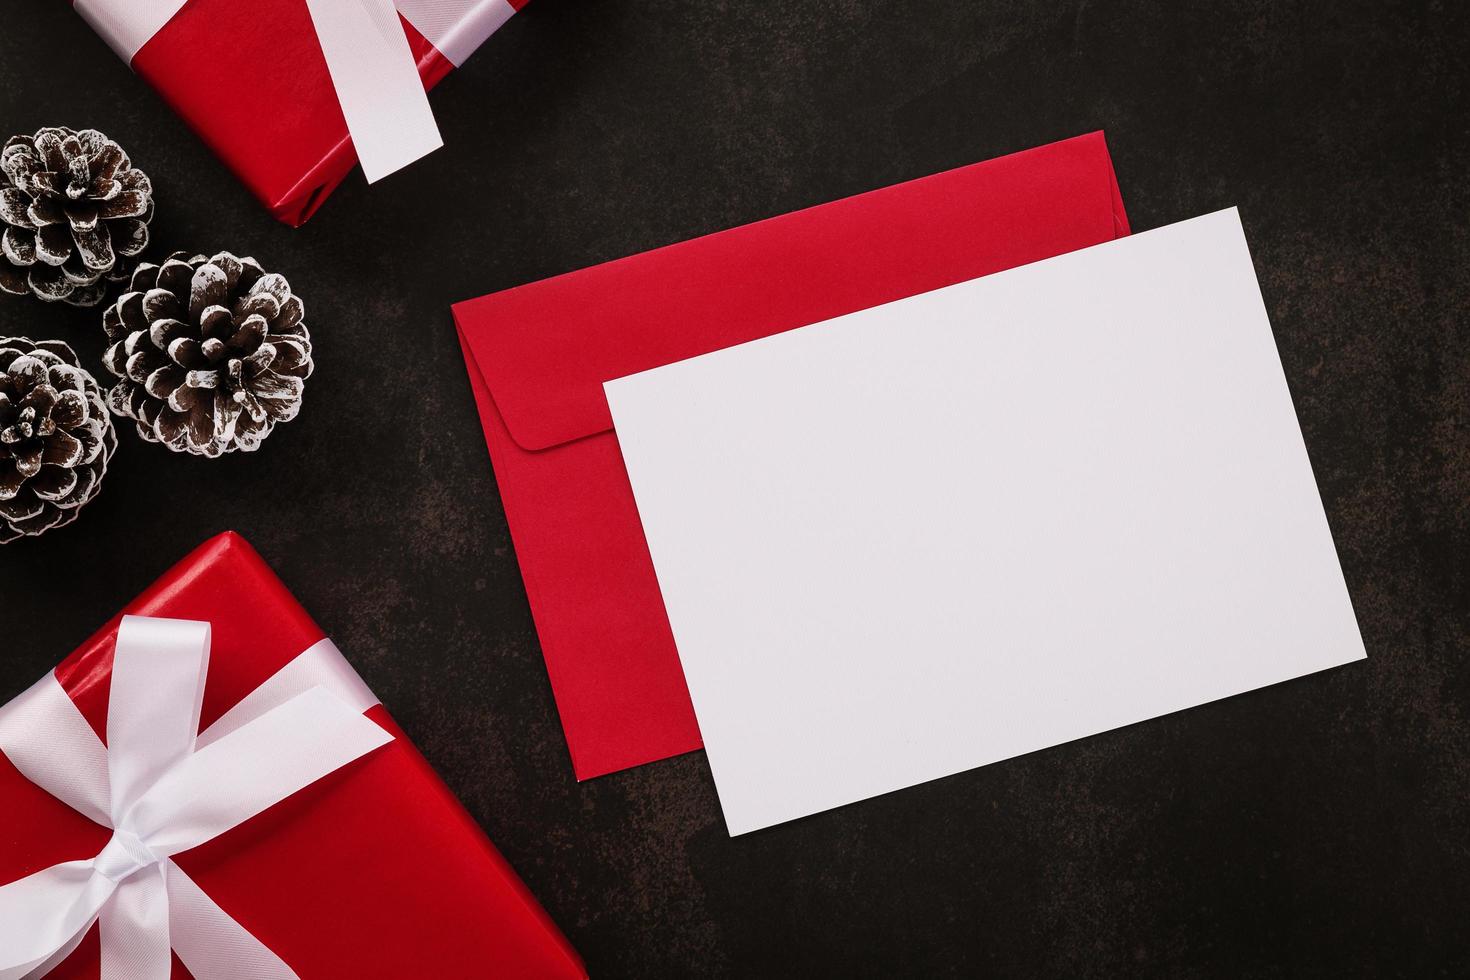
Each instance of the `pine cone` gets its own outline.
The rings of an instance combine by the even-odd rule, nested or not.
[[[69,523],[96,493],[118,442],[97,382],[81,367],[71,347],[59,341],[33,342],[24,338],[0,338],[0,544]]]
[[[111,283],[126,280],[129,261],[148,245],[148,224],[153,214],[151,182],[143,172],[133,167],[121,147],[96,130],[87,129],[77,133],[65,128],[43,128],[33,136],[13,136],[0,152],[0,291],[18,295],[31,293],[46,301],[63,300],[76,306],[95,306]]]
[[[222,252],[210,258],[176,253],[160,266],[145,262],[134,272],[130,287],[104,314],[104,328],[113,343],[104,356],[104,364],[120,380],[107,394],[113,412],[136,420],[140,436],[173,449],[211,457],[234,450],[255,451],[277,422],[290,420],[299,412],[305,380],[313,370],[311,341],[303,321],[304,307],[282,275],[265,273],[255,260]]]

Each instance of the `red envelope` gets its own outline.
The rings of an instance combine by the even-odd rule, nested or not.
[[[601,384],[608,380],[1121,237],[1129,228],[1103,135],[1098,132],[736,228],[457,304],[454,314],[498,484],[578,780],[697,749],[701,740]]]
[[[484,834],[380,704],[367,713],[396,740],[175,860],[208,895],[304,978],[512,977],[581,980],[587,975],[576,953]],[[229,532],[204,543],[125,608],[125,613],[211,621],[212,640],[201,721],[202,730],[322,636],[322,632],[250,546]],[[110,833],[31,783],[0,752],[0,883],[7,883],[63,861],[91,858],[107,843]],[[102,739],[105,733],[118,616],[62,662],[54,675]],[[47,976],[49,980],[83,980],[98,977],[100,945],[95,925],[79,948]],[[174,980],[190,976],[175,957]]]

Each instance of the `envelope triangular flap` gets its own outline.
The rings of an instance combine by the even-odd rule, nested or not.
[[[1129,232],[1102,132],[1098,132],[805,209],[464,302],[454,306],[455,317],[512,439],[526,451],[542,450],[612,429],[602,382],[1088,246]]]

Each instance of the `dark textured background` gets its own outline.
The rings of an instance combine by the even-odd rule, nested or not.
[[[212,533],[234,527],[254,543],[344,649],[584,954],[594,976],[1463,976],[1470,958],[1470,741],[1466,729],[1470,632],[1470,346],[1470,166],[1467,4],[1384,0],[756,2],[536,0],[434,94],[448,148],[370,189],[356,174],[303,230],[279,226],[60,0],[11,0],[0,28],[0,127],[14,133],[49,124],[98,127],[122,141],[159,188],[154,247],[256,254],[304,293],[319,360],[300,419],[276,431],[260,453],[213,461],[176,456],[127,432],[102,494],[72,527],[0,549],[0,701],[18,693],[165,568]],[[448,313],[448,303],[713,230],[1102,127],[1137,230],[1239,204],[1370,660],[733,840],[727,837],[702,753],[578,785],[573,778]],[[69,339],[100,372],[98,314],[14,300],[0,303],[3,332]]]

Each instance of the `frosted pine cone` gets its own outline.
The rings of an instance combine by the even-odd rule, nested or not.
[[[291,420],[299,411],[306,378],[313,370],[311,341],[303,321],[304,306],[281,274],[265,273],[255,260],[222,252],[210,258],[176,253],[160,266],[144,262],[134,273],[129,289],[104,313],[104,329],[114,342],[103,357],[107,369],[121,379],[107,394],[113,412],[134,419],[143,438],[163,443],[173,450],[213,457],[233,450],[254,451],[278,422]]]
[[[118,441],[97,382],[81,368],[71,347],[59,341],[33,342],[24,338],[0,338],[0,544],[71,522],[97,491]]]
[[[110,283],[124,281],[131,261],[148,245],[148,223],[153,216],[152,187],[145,173],[133,167],[121,147],[96,130],[73,131],[65,128],[43,128],[33,136],[13,136],[0,153],[0,291],[82,306],[97,305]]]

